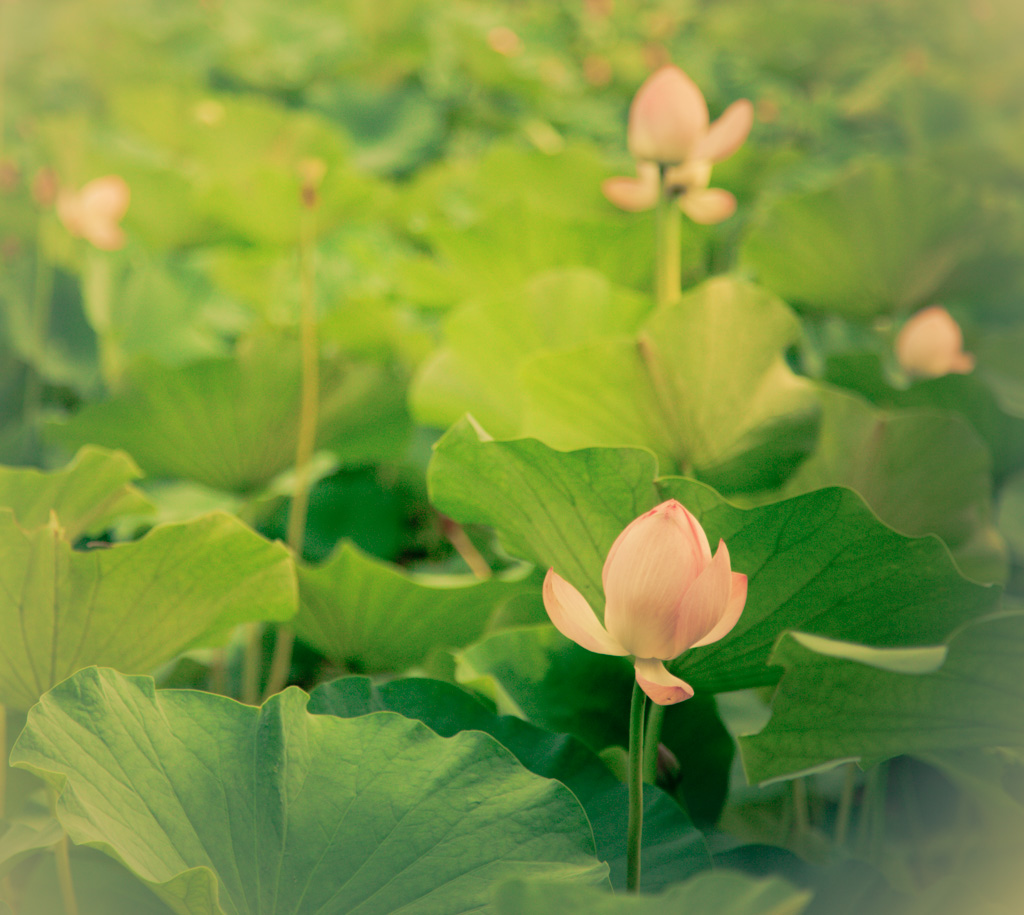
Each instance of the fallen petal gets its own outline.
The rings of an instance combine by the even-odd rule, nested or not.
[[[543,599],[546,610],[552,622],[561,633],[580,646],[595,653],[623,656],[630,654],[611,637],[598,620],[592,608],[576,588],[549,569],[543,585]]]
[[[705,159],[713,163],[722,161],[733,155],[746,140],[752,127],[754,118],[754,106],[748,99],[741,99],[731,104],[716,121],[712,123],[708,132],[695,148],[693,154],[694,159]]]
[[[680,206],[687,216],[695,222],[704,225],[709,225],[721,222],[733,215],[737,207],[737,201],[733,194],[723,189],[712,188],[687,194],[680,198]]]
[[[694,691],[687,683],[668,672],[662,661],[655,659],[644,659],[638,658],[635,662],[636,680],[647,696],[660,705],[670,705],[689,699],[694,695]]]

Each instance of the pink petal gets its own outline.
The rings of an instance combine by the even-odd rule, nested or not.
[[[618,644],[601,625],[587,601],[573,586],[549,569],[543,585],[543,601],[551,621],[562,634],[582,647],[596,653],[622,656],[630,653]]]
[[[630,152],[635,159],[665,164],[680,163],[690,157],[691,150],[704,136],[708,130],[709,114],[703,95],[695,83],[677,66],[664,66],[645,81],[635,96],[630,109],[627,137]]]
[[[124,179],[116,175],[108,175],[89,182],[80,190],[80,196],[82,208],[89,218],[109,222],[117,222],[126,214],[130,201],[130,189]]]
[[[704,570],[711,558],[710,547],[698,520],[675,500],[669,500],[636,519],[622,532],[613,544],[605,563],[602,577],[606,600],[605,625],[613,637],[632,654],[641,657],[673,658],[679,604],[683,597]]]
[[[608,179],[602,183],[602,192],[609,201],[623,210],[634,212],[650,209],[657,204],[659,192],[658,168],[650,163],[641,163],[638,167],[639,178],[616,177]]]
[[[718,624],[727,608],[732,584],[730,558],[724,541],[720,541],[714,558],[683,596],[677,611],[677,622],[672,653],[666,657],[671,658],[681,654],[712,631]]]
[[[747,575],[740,573],[731,573],[732,582],[730,594],[726,608],[718,622],[709,633],[689,647],[701,647],[718,641],[728,635],[738,621],[744,608],[748,590],[748,584]]]
[[[752,127],[754,118],[754,106],[748,99],[741,99],[731,104],[716,121],[712,123],[708,132],[692,152],[695,159],[706,159],[713,163],[723,161],[735,153],[747,138]]]
[[[680,206],[687,216],[695,222],[704,225],[716,224],[723,221],[733,215],[737,207],[736,198],[728,191],[716,188],[712,188],[687,194],[680,198]]]
[[[670,674],[660,660],[638,658],[635,662],[636,680],[646,694],[658,705],[671,705],[690,698],[694,695],[693,689],[684,681]]]

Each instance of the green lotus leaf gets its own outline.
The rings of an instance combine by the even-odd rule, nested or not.
[[[515,716],[496,715],[462,689],[441,681],[417,678],[400,679],[374,687],[366,677],[347,677],[315,688],[309,706],[311,712],[352,717],[386,709],[421,721],[445,738],[466,730],[484,731],[494,737],[533,773],[565,783],[581,803],[593,827],[598,857],[610,864],[612,885],[623,890],[626,884],[625,836],[628,816],[628,789],[595,754],[570,735],[548,732]],[[704,840],[673,799],[655,786],[645,786],[643,853],[645,886],[650,888],[668,885],[711,865]]]
[[[153,507],[147,498],[131,484],[143,474],[127,454],[92,446],[84,446],[66,467],[56,471],[42,472],[33,468],[0,467],[0,506],[9,507],[24,528],[36,527],[49,521],[51,511],[56,512],[68,540],[75,541],[84,534],[100,532],[113,520],[121,515],[151,512]]]
[[[909,164],[877,162],[859,165],[822,188],[798,192],[778,198],[750,230],[742,247],[741,261],[744,268],[785,299],[808,309],[861,317],[927,305],[976,244],[969,227],[971,216],[970,202],[963,190],[951,185],[948,177]]]
[[[816,393],[808,381],[795,375],[785,362],[784,351],[800,337],[797,317],[773,294],[743,281],[721,277],[708,281],[648,317],[637,338],[603,342],[537,356],[521,371],[526,398],[523,432],[563,451],[592,446],[650,448],[664,468],[689,469],[713,485],[730,489],[754,489],[777,485],[812,446],[817,409]]]
[[[0,631],[7,634],[0,644],[0,704],[26,710],[47,690],[82,667],[100,663],[135,672],[149,671],[193,645],[221,640],[235,625],[251,620],[285,620],[294,614],[297,601],[293,562],[282,544],[271,544],[234,517],[218,512],[184,523],[158,526],[139,541],[86,551],[74,551],[55,520],[39,528],[23,529],[8,509],[0,512],[0,618]]]
[[[442,739],[421,723],[389,712],[352,719],[306,713],[307,694],[292,687],[257,709],[212,694],[183,690],[156,691],[150,678],[127,678],[113,671],[88,668],[50,691],[33,710],[12,754],[12,764],[37,773],[62,791],[57,813],[75,843],[93,845],[121,860],[180,915],[246,915],[265,912],[362,913],[485,911],[494,884],[514,876],[543,876],[568,882],[607,883],[607,866],[595,860],[591,829],[575,797],[560,783],[530,774],[490,736],[475,732]]]
[[[973,622],[954,634],[945,646],[882,649],[840,642],[798,632],[785,634],[773,651],[771,662],[785,669],[774,698],[772,719],[760,733],[740,739],[745,768],[751,781],[763,781],[820,766],[836,760],[858,759],[870,762],[901,754],[914,754],[992,746],[1024,748],[1024,690],[1019,673],[1019,659],[1024,651],[1024,613],[1003,613]]]
[[[410,573],[366,554],[350,543],[342,545],[324,565],[298,568],[300,609],[293,623],[297,634],[336,664],[359,670],[404,670],[424,660],[434,649],[463,647],[479,638],[496,612],[511,599],[536,589],[524,582],[522,569],[511,577],[498,577],[482,582],[468,576],[441,576]]]
[[[60,440],[73,445],[94,442],[127,450],[150,477],[189,479],[217,489],[253,493],[295,462],[301,383],[298,351],[293,346],[265,341],[233,356],[212,358],[175,368],[140,362],[129,374],[124,392],[109,400],[90,404],[53,432]],[[402,384],[381,367],[372,364],[324,365],[321,373],[319,447],[334,450],[342,460],[358,461],[395,455],[404,449],[409,424],[404,412]]]
[[[991,461],[988,450],[968,422],[955,414],[922,410],[884,411],[842,391],[825,389],[821,391],[822,418],[817,449],[798,469],[783,489],[790,496],[831,485],[846,485],[856,490],[887,525],[913,537],[931,533],[940,536],[952,550],[963,571],[981,581],[1002,581],[1006,574],[1005,548],[992,522]]]

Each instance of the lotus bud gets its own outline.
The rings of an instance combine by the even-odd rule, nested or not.
[[[561,633],[593,653],[634,657],[636,681],[653,701],[664,706],[692,697],[693,688],[667,671],[663,662],[675,658],[690,648],[711,644],[726,636],[738,621],[747,597],[747,576],[731,570],[729,553],[722,540],[713,556],[705,533],[697,519],[678,502],[670,499],[631,522],[615,540],[604,563],[602,580],[606,603],[604,626],[578,590],[549,568],[543,587],[544,604],[550,618]]]
[[[125,235],[119,224],[126,212],[130,201],[130,190],[124,179],[116,175],[109,175],[89,182],[77,192],[59,191],[56,203],[58,217],[67,230],[74,236],[83,238],[101,250],[111,251],[121,249],[125,243]]]
[[[709,113],[704,97],[697,85],[678,67],[669,65],[659,69],[644,82],[634,97],[630,110],[627,137],[629,150],[635,159],[663,164],[675,164],[686,160],[695,146],[708,131]]]
[[[951,373],[966,374],[973,370],[975,363],[973,354],[963,352],[963,335],[955,319],[942,306],[932,306],[918,312],[908,320],[898,334],[895,345],[897,359],[900,365],[908,374],[925,378],[937,378]]]

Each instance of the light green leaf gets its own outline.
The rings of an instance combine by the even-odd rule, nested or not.
[[[632,449],[592,449],[564,455],[530,438],[511,442],[482,441],[474,425],[466,420],[457,423],[437,444],[428,472],[431,501],[438,509],[461,523],[488,524],[497,529],[508,552],[542,567],[557,565],[560,574],[570,578],[590,602],[599,603],[602,597],[600,570],[615,538],[629,522],[655,504],[656,461],[649,453]]]
[[[784,634],[770,660],[786,669],[774,697],[772,719],[759,734],[740,739],[745,768],[752,782],[776,778],[842,759],[876,760],[898,755],[991,746],[1024,747],[1024,690],[1019,673],[1019,659],[1024,651],[1024,613],[1006,613],[975,621],[955,634],[944,647],[892,650],[845,644],[797,633]]]
[[[1005,550],[991,520],[991,460],[987,449],[967,421],[952,413],[916,411],[884,412],[853,396],[837,390],[824,389],[820,392],[823,412],[817,449],[798,469],[783,490],[791,496],[834,484],[854,488],[886,523],[907,535],[937,534],[948,544],[964,571],[979,580],[1002,580],[1006,573]]]
[[[47,524],[52,510],[56,513],[67,538],[73,542],[84,534],[100,532],[114,519],[121,515],[147,513],[153,510],[151,503],[131,483],[143,474],[127,454],[85,445],[65,468],[56,471],[42,472],[33,468],[0,467],[0,506],[9,507],[20,524],[27,528]]]
[[[570,735],[550,733],[514,716],[496,715],[462,689],[441,681],[416,678],[394,680],[375,688],[367,678],[349,677],[318,686],[311,696],[310,712],[352,717],[386,709],[423,722],[440,735],[448,738],[461,731],[476,730],[491,734],[532,773],[564,783],[582,804],[593,827],[598,857],[610,864],[612,886],[625,890],[626,880],[625,842],[628,814],[628,789],[595,754]],[[650,889],[676,882],[693,872],[711,866],[703,836],[694,828],[676,802],[657,787],[647,785],[644,794],[643,860],[645,885]]]
[[[511,598],[536,589],[523,583],[524,571],[482,582],[468,576],[437,576],[409,573],[364,553],[352,544],[345,544],[323,566],[298,568],[300,610],[293,623],[297,634],[336,664],[360,671],[403,670],[423,661],[434,649],[462,647],[478,639],[495,613]]]
[[[950,185],[949,178],[908,164],[873,162],[858,166],[823,188],[780,197],[751,230],[742,246],[742,266],[764,284],[789,301],[811,309],[862,317],[926,305],[975,244],[965,223],[970,216],[965,193]]]
[[[735,279],[715,278],[686,294],[676,303],[655,312],[643,325],[636,342],[605,343],[537,356],[522,371],[526,399],[524,432],[564,450],[594,446],[651,448],[665,468],[692,468],[697,475],[720,487],[736,489],[777,485],[810,447],[816,418],[816,394],[808,381],[793,374],[783,358],[784,350],[799,338],[799,324],[794,314],[771,293]]]
[[[520,433],[523,395],[519,371],[531,354],[581,344],[604,337],[633,333],[650,304],[643,296],[612,284],[598,272],[581,268],[566,268],[545,273],[512,290],[501,290],[463,306],[449,316],[445,329],[445,344],[421,370],[410,395],[415,413],[425,424],[447,427],[468,411],[494,436],[505,437]]]
[[[301,386],[298,351],[293,345],[267,340],[232,357],[212,358],[174,369],[143,362],[130,373],[125,392],[107,401],[90,404],[64,425],[55,427],[55,435],[69,444],[95,442],[127,450],[150,477],[187,478],[214,488],[250,493],[262,487],[294,462]],[[403,450],[409,425],[401,404],[402,386],[378,365],[356,364],[348,366],[324,365],[321,372],[319,447],[337,446],[339,456],[356,461],[380,454],[391,456]]]
[[[0,704],[26,710],[47,690],[83,666],[100,663],[131,672],[149,671],[192,645],[220,640],[239,623],[254,620],[286,620],[293,614],[297,603],[294,567],[285,547],[269,543],[231,515],[216,513],[185,523],[158,526],[139,541],[84,552],[72,550],[56,522],[29,530],[19,527],[9,509],[0,513],[0,618],[0,630],[9,634],[0,645]]]
[[[529,774],[492,737],[474,732],[443,740],[420,723],[388,712],[350,720],[306,713],[307,695],[294,688],[272,697],[260,710],[203,692],[154,690],[153,681],[90,668],[52,690],[33,710],[12,755],[13,764],[41,775],[63,790],[57,812],[75,842],[93,844],[120,859],[181,915],[314,911],[329,915],[359,911],[360,915],[484,910],[493,884],[508,877],[538,875],[587,883],[606,882],[606,867],[593,859],[593,838],[581,807],[564,785]]]
[[[688,652],[671,668],[699,688],[716,692],[773,683],[779,673],[766,665],[773,643],[785,629],[798,629],[834,638],[892,647],[939,643],[964,622],[992,611],[999,592],[963,579],[938,538],[906,538],[880,522],[859,496],[848,489],[832,488],[752,509],[738,509],[702,483],[673,476],[652,480],[653,464],[647,452],[598,448],[564,454],[527,439],[507,442],[480,441],[466,423],[455,426],[437,445],[429,476],[434,504],[457,521],[492,524],[513,554],[557,571],[579,589],[599,613],[603,605],[600,574],[609,547],[625,525],[658,502],[674,497],[699,518],[712,544],[726,540],[734,570],[749,575],[749,594],[744,614],[725,640]]]
[[[716,873],[701,874],[656,896],[632,896],[614,895],[592,888],[576,887],[537,880],[508,882],[497,891],[496,915],[626,915],[664,915],[668,913],[685,913],[689,915],[800,915],[811,901],[811,892],[797,888],[779,878],[753,878],[737,872],[720,871]]]

